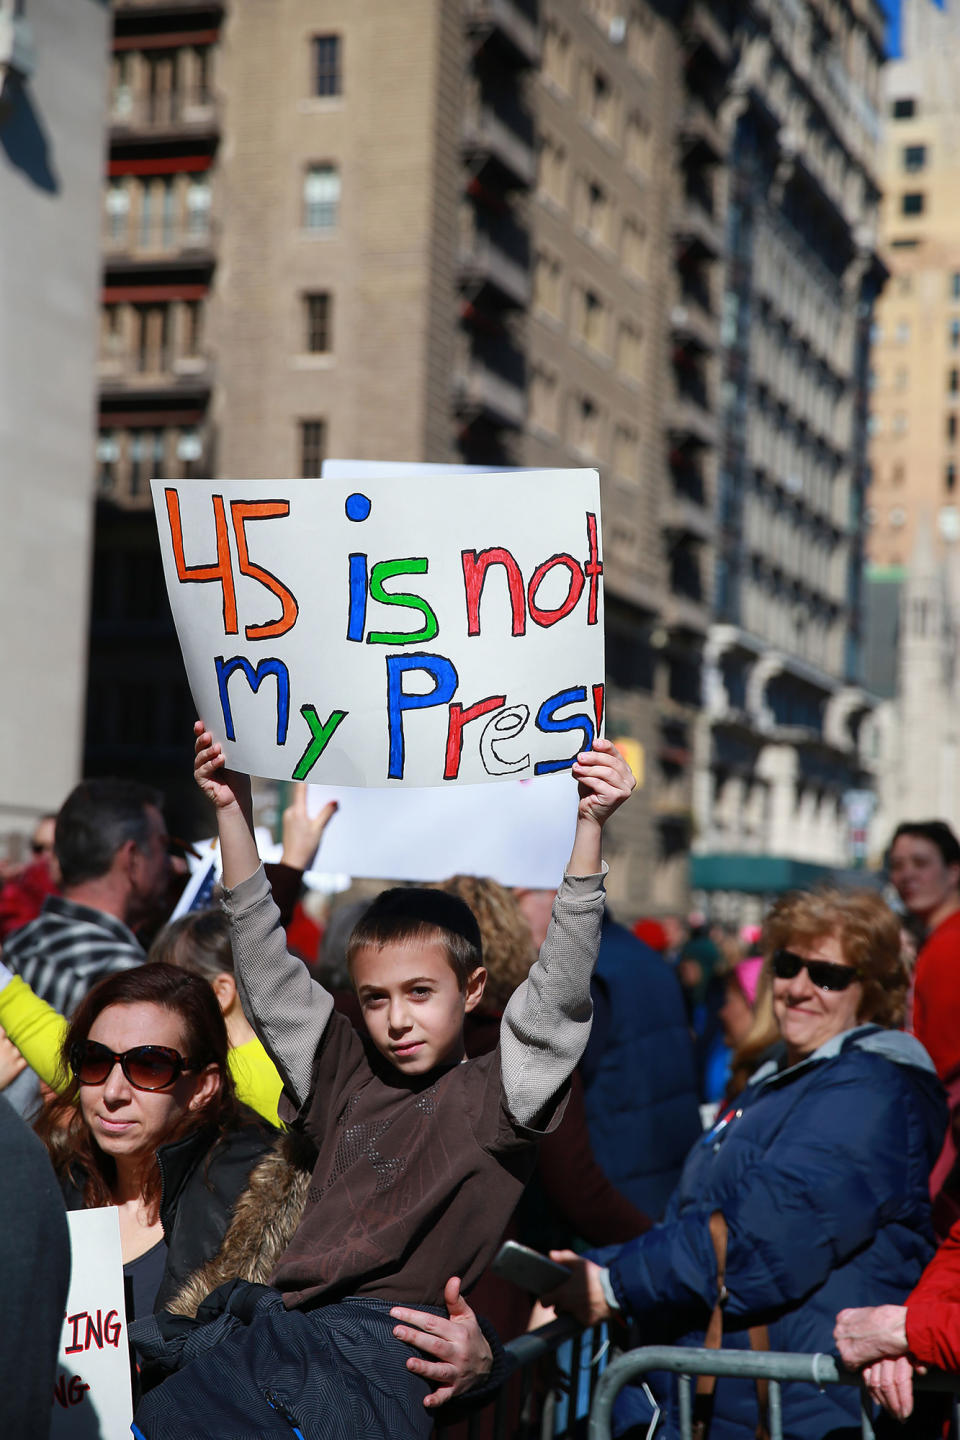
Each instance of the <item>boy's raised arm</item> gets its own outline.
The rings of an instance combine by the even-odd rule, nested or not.
[[[247,775],[227,770],[220,746],[199,720],[195,726],[195,779],[216,810],[223,868],[224,908],[231,921],[236,980],[243,1010],[280,1072],[287,1092],[301,1106],[309,1095],[316,1049],[334,1010],[332,996],[312,979],[302,961],[288,952],[279,914],[261,865],[254,835],[250,781]],[[327,821],[336,807],[327,806]]]
[[[553,1100],[580,1059],[589,1036],[592,1013],[589,983],[598,954],[604,906],[602,834],[606,821],[630,795],[636,783],[628,765],[610,741],[597,736],[591,750],[580,753],[573,768],[580,795],[573,848],[540,955],[526,979],[510,999],[501,1024],[501,1063],[504,1092],[511,1117],[521,1125],[542,1129]]]

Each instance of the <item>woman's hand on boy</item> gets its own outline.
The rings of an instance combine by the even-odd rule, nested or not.
[[[195,743],[194,778],[204,794],[219,811],[235,804],[247,814],[251,808],[251,788],[249,775],[227,769],[226,760],[220,745],[206,729],[201,719],[194,724]]]
[[[394,1327],[394,1337],[423,1351],[430,1359],[414,1356],[407,1360],[407,1368],[429,1380],[438,1387],[424,1398],[424,1406],[433,1408],[465,1393],[490,1373],[493,1361],[492,1351],[480,1328],[474,1312],[460,1294],[460,1278],[452,1277],[445,1286],[444,1299],[448,1312],[448,1318],[425,1311],[403,1307],[391,1308],[391,1317],[401,1323]]]
[[[579,801],[577,818],[593,822],[602,827],[610,817],[629,797],[636,785],[635,777],[621,754],[609,739],[596,735],[591,748],[578,754],[572,769],[578,784]]]

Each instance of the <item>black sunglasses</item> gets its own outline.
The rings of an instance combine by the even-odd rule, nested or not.
[[[786,949],[780,949],[773,953],[772,962],[773,973],[777,978],[787,980],[795,978],[804,967],[812,983],[820,989],[835,992],[843,991],[859,978],[859,972],[853,967],[828,961],[808,959]]]
[[[105,1082],[116,1063],[120,1064],[124,1076],[134,1088],[144,1091],[158,1091],[168,1088],[184,1073],[194,1068],[177,1050],[163,1046],[145,1045],[133,1047],[125,1052],[118,1053],[99,1043],[89,1040],[73,1045],[70,1052],[70,1064],[79,1085],[97,1085]]]

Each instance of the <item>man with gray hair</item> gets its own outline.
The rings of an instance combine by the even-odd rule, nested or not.
[[[26,981],[36,993],[67,1017],[95,983],[107,974],[140,965],[146,956],[132,928],[149,916],[165,895],[168,878],[168,842],[159,793],[134,781],[106,778],[83,781],[71,792],[57,817],[54,846],[62,877],[62,894],[47,897],[39,916],[10,937],[4,947],[3,962]]]

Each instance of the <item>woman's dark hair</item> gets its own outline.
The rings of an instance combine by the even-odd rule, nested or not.
[[[164,1138],[164,1144],[209,1126],[221,1134],[241,1122],[241,1109],[227,1065],[228,1042],[224,1020],[212,988],[206,980],[166,963],[151,963],[106,977],[90,990],[73,1015],[61,1047],[61,1075],[71,1076],[65,1089],[46,1105],[34,1128],[47,1147],[58,1176],[68,1176],[80,1188],[86,1208],[112,1204],[112,1188],[116,1179],[115,1162],[96,1145],[77,1102],[81,1086],[71,1074],[68,1057],[73,1046],[86,1040],[97,1017],[110,1006],[152,1003],[175,1014],[182,1023],[184,1055],[195,1069],[216,1065],[221,1086],[202,1107],[184,1113]],[[148,1205],[159,1205],[161,1182],[159,1169],[155,1164],[144,1181],[143,1198]]]
[[[221,973],[234,974],[234,965],[231,941],[231,925],[223,911],[218,907],[192,911],[166,925],[153,941],[147,958],[151,962],[166,963],[197,975],[211,983]]]
[[[943,820],[928,820],[930,821],[906,822],[899,825],[893,835],[888,848],[888,856],[899,836],[909,836],[925,839],[937,848],[945,865],[960,865],[960,842],[951,827]]]

